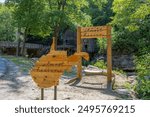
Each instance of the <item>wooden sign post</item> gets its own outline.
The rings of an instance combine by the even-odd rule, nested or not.
[[[89,55],[87,53],[83,52],[74,53],[73,55],[69,56],[67,56],[67,51],[56,51],[55,44],[55,39],[53,39],[53,43],[51,47],[51,50],[47,55],[43,55],[35,64],[35,65],[30,72],[31,75],[33,80],[41,89],[41,99],[44,99],[44,88],[48,88],[54,86],[54,98],[56,101],[57,97],[57,86],[59,83],[59,79],[60,79],[62,74],[63,74],[65,70],[70,71],[72,67],[73,66],[77,64],[78,64],[82,57],[86,59],[87,60],[89,59]]]
[[[107,38],[107,87],[108,89],[112,89],[111,83],[112,81],[112,57],[111,44],[112,46],[111,41],[111,27],[109,26],[96,26],[94,27],[78,27],[77,32],[77,53],[82,51],[82,39],[100,38]],[[77,72],[77,77],[81,79],[82,77],[82,60],[81,58],[78,64],[77,68],[78,74]]]
[[[54,86],[54,100],[57,100],[57,86]]]
[[[44,88],[41,88],[41,100],[44,100]]]

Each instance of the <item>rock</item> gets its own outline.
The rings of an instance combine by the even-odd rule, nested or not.
[[[137,73],[135,72],[127,72],[127,75],[128,77],[133,76],[137,76]]]
[[[99,70],[99,68],[91,65],[88,65],[86,69],[88,69]]]
[[[123,95],[129,95],[131,93],[126,89],[117,89],[115,90],[118,94]]]
[[[119,56],[113,56],[113,61],[112,59],[113,65],[113,67],[116,68],[120,68],[126,71],[135,71],[135,66],[133,60],[134,60],[132,55],[123,55]]]

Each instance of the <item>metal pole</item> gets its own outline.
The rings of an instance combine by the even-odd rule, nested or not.
[[[54,86],[54,100],[57,100],[57,86]]]
[[[44,88],[41,88],[41,100],[44,100]]]

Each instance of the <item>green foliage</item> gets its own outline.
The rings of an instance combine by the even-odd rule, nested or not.
[[[139,98],[144,99],[150,99],[150,80],[143,78],[145,77],[140,77],[136,80],[138,80],[138,82],[135,87],[135,90]]]
[[[115,69],[114,71],[113,69],[113,73],[117,74],[118,75],[125,75],[126,77],[126,74],[123,70],[119,69]]]
[[[101,69],[106,69],[107,68],[106,65],[103,60],[100,60],[96,61],[93,65]]]
[[[97,53],[101,54],[105,54],[106,53],[107,43],[107,39],[96,39],[96,42],[95,49],[97,52]]]
[[[150,37],[149,39],[150,33],[150,16],[146,16],[144,20],[137,26],[139,26],[138,30],[132,31],[132,32],[127,29],[126,30],[123,26],[117,27],[119,26],[115,26],[112,34],[113,36],[113,48],[115,51],[116,52],[118,51],[120,53],[127,54],[134,53],[140,55],[145,54],[150,51]]]
[[[135,62],[136,64],[138,74],[137,83],[135,87],[135,91],[137,92],[139,98],[146,99],[150,99],[150,52],[149,54],[143,55],[139,57],[137,57]]]
[[[14,29],[13,21],[14,21],[12,16],[13,8],[8,8],[2,4],[0,4],[0,40],[1,40],[5,41],[3,40],[11,41],[15,40],[15,27]]]
[[[146,51],[149,51],[150,49],[150,37],[149,39],[150,33],[150,24],[149,26],[150,20],[150,0],[146,0],[142,2],[141,0],[114,0],[112,8],[115,14],[114,18],[113,16],[113,21],[110,23],[114,26],[113,37],[113,49],[117,51],[120,51],[120,53],[136,53],[140,54]]]
[[[87,0],[74,1],[70,0],[60,0],[56,1],[52,0],[45,0],[45,12],[44,10],[45,18],[45,24],[47,24],[43,27],[48,30],[50,29],[51,33],[55,36],[59,36],[57,35],[62,31],[67,30],[69,28],[74,29],[78,26],[86,26],[91,25],[91,17],[82,10],[84,8],[89,6],[87,5],[89,5]]]
[[[146,54],[136,58],[135,61],[138,74],[140,77],[145,76],[146,76],[150,75],[150,53]]]
[[[98,25],[96,26],[101,25],[105,25],[111,21],[111,17],[113,16],[112,8],[111,10],[113,0],[97,0],[99,1],[95,0],[88,0],[89,2],[89,6],[88,10],[87,8],[85,8],[85,12],[86,12],[92,17],[91,21],[93,25]]]
[[[141,23],[145,18],[147,16],[150,14],[150,0],[143,0],[145,1],[137,0],[114,0],[112,10],[113,8],[113,10],[115,14],[114,18],[113,16],[113,22],[111,22],[119,27],[122,26],[126,28],[124,29],[129,29],[130,31],[134,31],[139,29],[139,23]]]
[[[26,30],[27,35],[28,34],[36,34],[41,31],[42,19],[43,12],[44,6],[44,4],[39,0],[19,0],[14,3],[16,3],[15,6],[14,16],[16,27],[21,28],[25,30]]]

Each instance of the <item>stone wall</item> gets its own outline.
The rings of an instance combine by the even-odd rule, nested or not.
[[[113,66],[113,68],[117,68],[122,69],[125,71],[134,71],[135,70],[134,59],[133,55],[117,55],[119,56],[116,55],[112,57],[114,58],[112,60]]]

